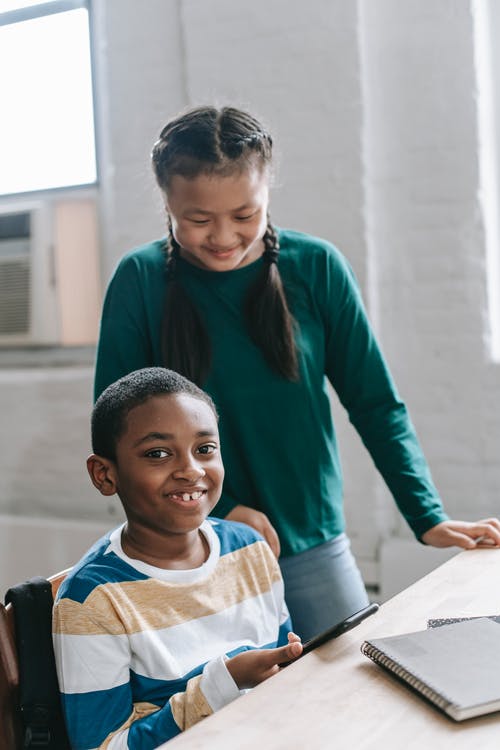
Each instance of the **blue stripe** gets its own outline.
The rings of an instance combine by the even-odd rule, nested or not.
[[[228,651],[226,655],[230,658],[240,653],[247,651],[268,649],[272,649],[286,644],[289,642],[285,634],[285,640],[282,642],[272,641],[268,643],[258,647],[256,647],[245,645],[236,648],[230,651]],[[286,635],[288,632],[286,630]]]
[[[213,529],[219,538],[221,547],[221,557],[227,554],[255,543],[263,538],[253,529],[245,524],[232,521],[226,521],[219,519],[210,517],[207,519],[212,525]]]
[[[115,731],[127,721],[133,711],[129,685],[124,685],[114,689],[83,694],[61,695],[72,750],[85,750],[90,747],[98,747],[110,733]],[[171,709],[165,697],[159,703],[142,695],[140,700],[157,704],[160,710],[153,713],[134,722],[129,729],[128,746],[137,750],[151,750],[179,733],[180,730],[173,717]]]
[[[124,561],[113,552],[105,553],[109,546],[109,533],[96,543],[80,562],[71,571],[61,585],[58,592],[58,599],[69,598],[82,604],[97,586],[113,583],[120,583],[132,581],[148,580],[149,576],[139,571]]]
[[[204,667],[207,662],[203,662],[188,673],[174,680],[161,680],[152,678],[130,671],[130,682],[133,696],[135,701],[139,700],[163,705],[170,697],[176,693],[185,691],[188,680],[202,673]]]
[[[71,740],[75,750],[79,750],[76,740],[77,737],[83,748],[98,746],[110,732],[114,731],[126,721],[131,714],[134,702],[146,702],[155,704],[159,707],[164,706],[174,694],[185,691],[188,680],[202,673],[206,661],[182,677],[175,680],[166,681],[146,677],[130,671],[130,683],[106,690],[83,693],[62,694],[61,697],[68,726],[71,731]],[[159,739],[165,741],[169,735]]]
[[[132,750],[153,750],[161,744],[179,734],[181,730],[176,723],[173,717],[170,703],[158,712],[137,721],[132,724],[129,730],[128,741],[128,747]]]
[[[129,685],[127,684],[109,690],[89,692],[82,694],[62,694],[61,699],[66,719],[71,747],[75,750],[83,750],[99,746],[110,732],[114,731],[126,721],[132,712],[132,704]]]
[[[180,729],[174,721],[168,701],[174,694],[185,692],[187,683],[191,678],[201,674],[206,663],[203,662],[181,678],[167,681],[149,678],[130,671],[130,683],[107,690],[61,695],[62,702],[73,750],[82,750],[86,748],[99,746],[110,733],[117,730],[131,716],[134,701],[151,703],[163,708],[158,712],[134,722],[130,728],[128,744],[130,748],[145,750],[152,749],[179,733]],[[262,649],[274,648],[287,643],[288,625],[285,623],[280,630],[280,642],[273,641],[263,645]],[[226,653],[229,658],[245,651],[257,649],[246,644]]]
[[[119,583],[131,581],[147,580],[149,576],[140,572],[128,564],[113,552],[106,552],[109,546],[110,531],[95,543],[62,583],[58,593],[58,599],[69,598],[82,604],[97,586],[109,583]],[[208,517],[208,519],[219,539],[221,547],[221,557],[236,550],[241,549],[263,539],[254,529],[245,524]],[[79,575],[84,568],[84,575]]]

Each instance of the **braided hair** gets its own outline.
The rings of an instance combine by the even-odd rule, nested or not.
[[[236,108],[195,107],[166,124],[152,150],[153,169],[160,189],[167,193],[171,178],[176,174],[190,180],[201,174],[228,176],[254,165],[265,167],[272,162],[272,138],[253,116]],[[244,308],[247,330],[252,340],[260,349],[271,368],[287,380],[298,380],[298,360],[294,334],[295,322],[290,312],[278,266],[280,240],[269,218],[264,237],[263,269],[247,293]],[[162,351],[165,366],[174,369],[200,385],[206,380],[211,364],[211,349],[209,337],[198,310],[179,282],[176,269],[180,251],[169,220],[165,250],[167,289],[162,326]]]

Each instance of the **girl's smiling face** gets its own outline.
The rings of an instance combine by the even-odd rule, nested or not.
[[[131,410],[127,417],[127,429],[117,442],[114,468],[116,489],[123,505],[129,530],[135,539],[140,539],[146,553],[151,551],[159,537],[175,539],[178,544],[183,536],[187,539],[198,535],[198,528],[215,505],[220,497],[224,472],[220,451],[216,416],[207,403],[186,393],[154,396]]]
[[[210,271],[229,271],[248,264],[260,257],[264,250],[263,236],[266,230],[269,195],[269,178],[267,169],[249,165],[245,170],[226,176],[201,174],[191,180],[176,174],[171,178],[166,197],[166,207],[171,219],[173,234],[181,249],[181,256],[195,265]]]

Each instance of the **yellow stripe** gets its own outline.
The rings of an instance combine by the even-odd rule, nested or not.
[[[282,578],[277,562],[267,544],[259,541],[249,546],[224,555],[209,578],[190,584],[176,584],[153,579],[115,583],[97,587],[83,604],[65,598],[57,603],[53,629],[58,633],[79,635],[106,634],[130,634],[150,629],[161,629],[220,612],[245,600],[269,591],[274,583]],[[227,581],[232,581],[233,585],[229,587]]]
[[[118,734],[129,728],[132,723],[159,710],[159,706],[145,702],[140,702],[135,704],[134,704],[132,713],[123,725],[122,725],[116,730],[109,734],[100,746],[100,750],[105,750],[113,738]]]
[[[170,700],[170,704],[173,717],[180,730],[184,731],[202,719],[212,714],[213,712],[204,695],[200,687],[201,680],[202,676],[200,675],[189,680],[186,686],[186,692],[174,694]]]

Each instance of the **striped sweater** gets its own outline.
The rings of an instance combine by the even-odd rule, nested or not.
[[[120,546],[122,526],[100,539],[74,568],[59,589],[54,608],[53,636],[58,676],[69,737],[74,750],[96,748],[149,750],[154,748],[236,698],[240,693],[225,665],[225,658],[247,649],[272,647],[285,644],[291,626],[283,595],[283,585],[278,565],[268,546],[254,530],[242,524],[208,518],[201,527],[210,547],[209,557],[201,567],[193,570],[164,570],[127,557]]]

